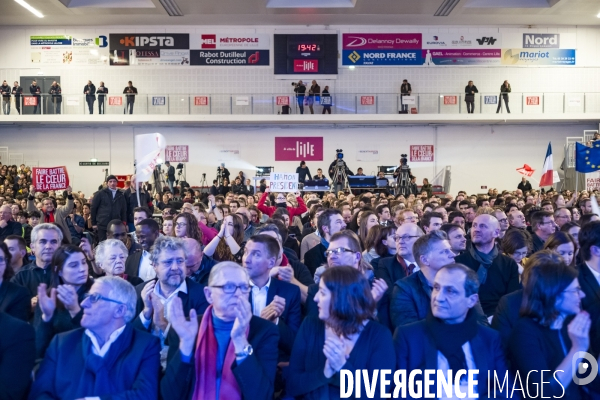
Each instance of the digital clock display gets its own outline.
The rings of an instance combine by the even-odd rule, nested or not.
[[[298,51],[303,52],[309,52],[320,51],[320,45],[318,44],[313,44],[298,44],[297,49]]]

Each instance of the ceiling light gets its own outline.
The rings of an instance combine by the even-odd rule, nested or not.
[[[461,0],[444,0],[438,9],[435,13],[434,16],[449,16],[452,11],[460,1]]]
[[[600,13],[598,13],[597,16],[597,18],[600,18]]]
[[[90,161],[92,162],[96,162],[99,161],[95,158],[91,158]]]
[[[45,16],[42,14],[36,9],[23,0],[15,0],[17,3],[32,13],[39,18],[43,18]]]
[[[353,70],[356,68],[354,67],[356,66],[352,65],[348,67],[350,68],[349,69]]]

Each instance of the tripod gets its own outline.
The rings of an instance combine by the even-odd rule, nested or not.
[[[344,190],[348,189],[348,183],[345,165],[344,161],[339,160],[336,165],[332,182],[330,192],[337,194],[340,190]],[[338,191],[338,186],[340,188]],[[341,179],[341,184],[340,182]]]
[[[408,197],[410,193],[410,178],[408,168],[407,166],[402,166],[401,170],[398,176],[397,184],[397,191],[396,195],[402,195]]]
[[[167,186],[165,178],[161,172],[161,166],[157,164],[153,172],[153,176],[154,186],[153,195],[157,193],[162,194],[163,190],[164,187]]]
[[[203,187],[207,186],[206,177],[206,173],[202,173],[202,179],[200,183],[200,186]]]

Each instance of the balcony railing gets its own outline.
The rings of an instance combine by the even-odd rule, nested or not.
[[[394,93],[333,93],[329,96],[319,96],[298,98],[290,94],[137,94],[131,108],[126,95],[120,94],[107,94],[102,100],[98,94],[92,105],[94,114],[99,114],[99,104],[103,103],[105,114],[130,114],[155,115],[268,115],[283,114],[285,108],[292,114],[309,113],[311,104],[315,114],[320,114],[329,109],[335,114],[396,114],[404,109],[407,113],[430,114],[467,114],[467,107],[464,93],[418,93],[407,98]],[[556,93],[529,92],[525,93],[509,93],[508,103],[511,114],[547,114],[600,113],[600,93]],[[63,94],[59,97],[46,94],[35,96],[24,94],[18,99],[14,96],[2,98],[3,111],[0,115],[0,120],[10,104],[10,115],[17,115],[17,101],[22,114],[28,115],[36,113],[41,115],[56,114],[80,115],[89,114],[89,106],[85,95],[77,94]],[[497,112],[499,102],[502,102],[499,113],[507,113],[502,94],[490,93],[475,94],[473,105],[475,114],[493,114]]]

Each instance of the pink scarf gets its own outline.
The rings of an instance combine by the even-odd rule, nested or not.
[[[216,395],[216,379],[217,373],[216,369],[217,361],[218,344],[215,336],[212,315],[213,306],[212,305],[207,308],[204,314],[200,325],[197,340],[195,359],[195,369],[197,377],[193,394],[192,400],[198,400],[215,399]],[[231,366],[236,359],[234,347],[230,340],[223,365],[219,394],[219,399],[228,400],[242,400],[241,392],[231,368]]]

